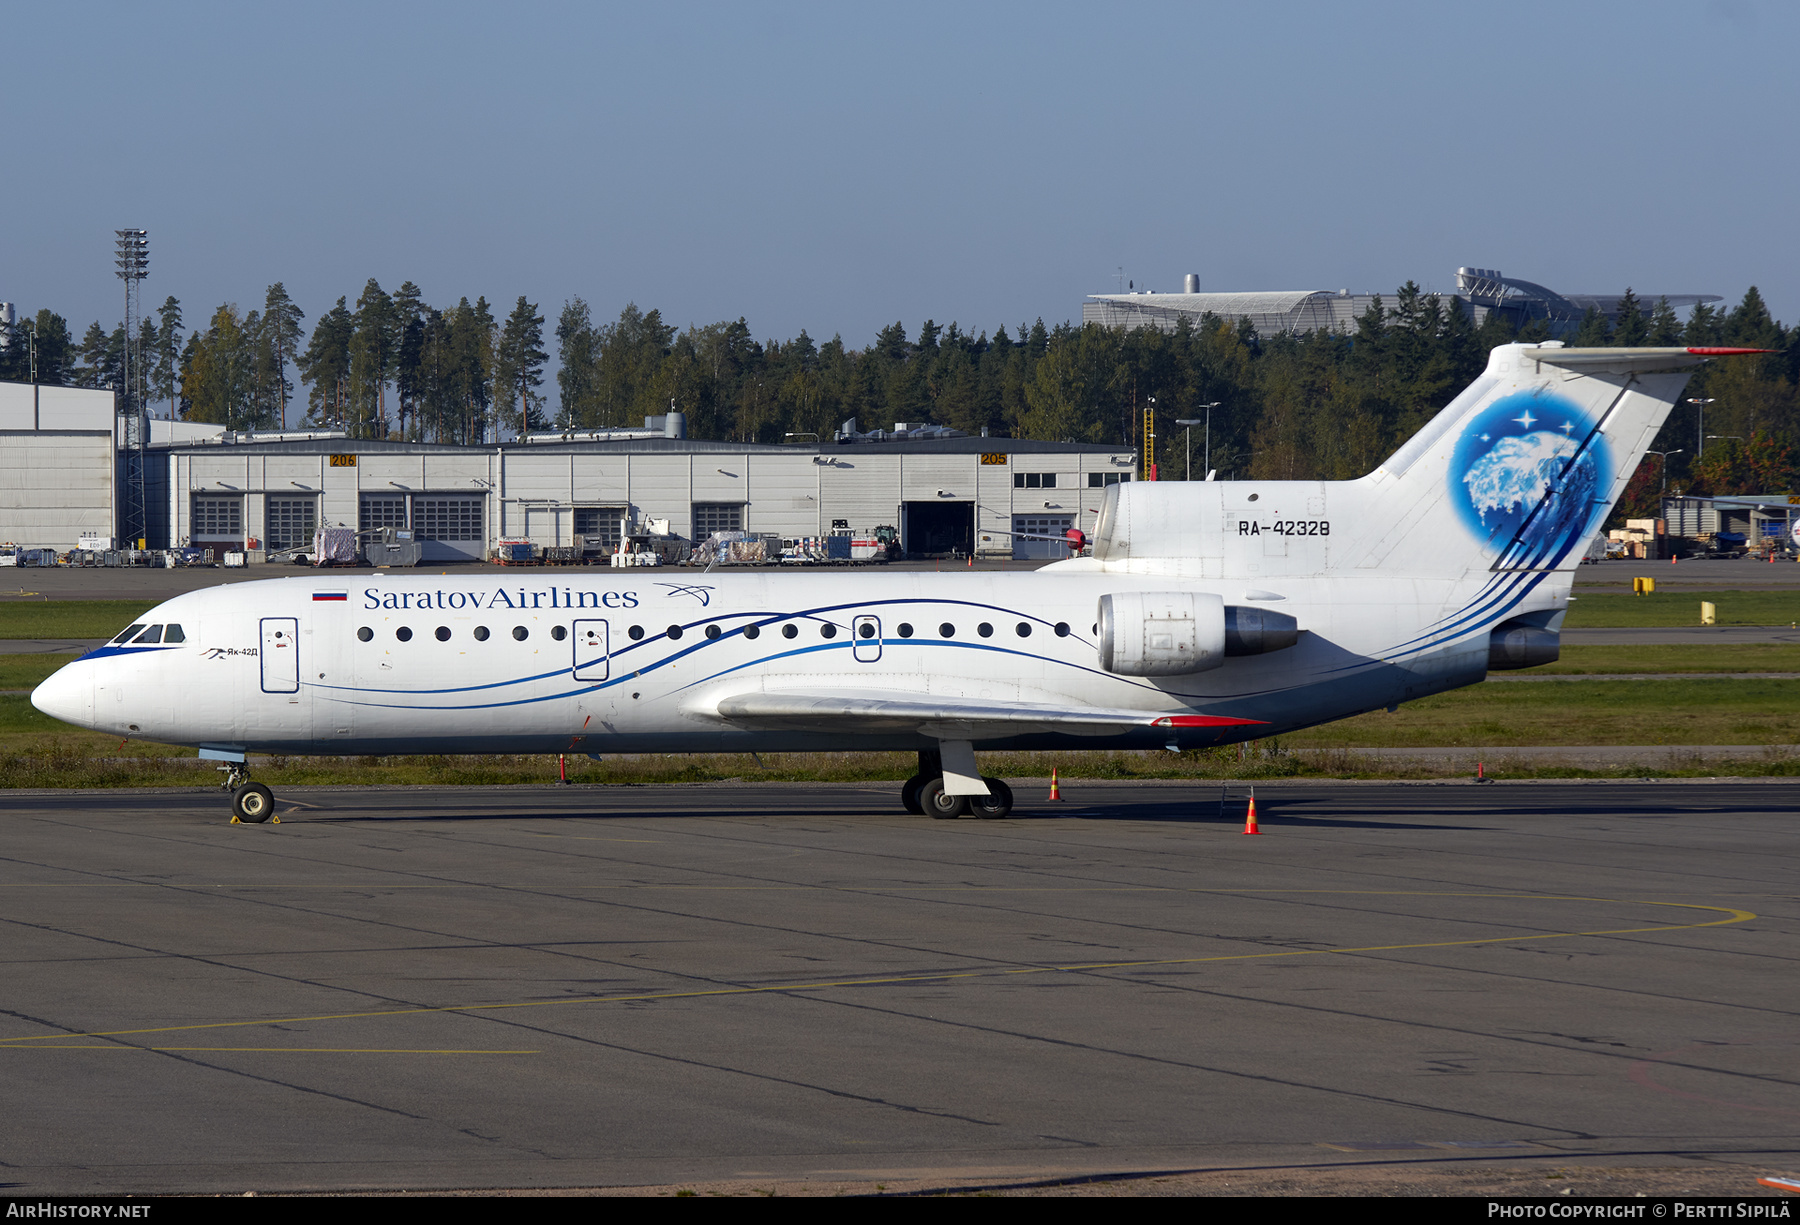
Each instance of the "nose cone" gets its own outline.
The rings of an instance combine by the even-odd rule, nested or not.
[[[83,727],[93,727],[93,685],[91,668],[77,661],[64,667],[40,684],[31,695],[32,704],[40,711],[64,722]]]

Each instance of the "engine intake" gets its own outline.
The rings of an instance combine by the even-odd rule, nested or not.
[[[1226,615],[1221,596],[1188,592],[1121,592],[1102,596],[1099,601],[1099,646],[1101,667],[1117,675],[1160,676],[1190,674],[1222,666],[1226,649]]]

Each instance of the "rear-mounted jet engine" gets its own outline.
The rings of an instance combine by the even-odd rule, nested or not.
[[[1189,674],[1218,668],[1227,657],[1255,655],[1294,646],[1299,633],[1295,617],[1259,608],[1226,606],[1219,595],[1188,592],[1128,592],[1107,594],[1099,599],[1099,645],[1101,666],[1116,675],[1161,676]]]

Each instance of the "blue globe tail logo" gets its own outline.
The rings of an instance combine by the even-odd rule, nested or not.
[[[1498,554],[1495,568],[1550,568],[1586,541],[1604,507],[1601,502],[1603,480],[1611,473],[1605,440],[1581,407],[1562,397],[1541,393],[1522,393],[1494,402],[1465,427],[1453,453],[1449,479],[1451,499],[1466,527]]]

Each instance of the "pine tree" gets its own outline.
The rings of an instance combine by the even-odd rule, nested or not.
[[[423,360],[426,307],[422,300],[422,290],[408,279],[393,295],[393,306],[397,340],[392,374],[397,396],[397,413],[400,432],[403,437],[413,438],[418,436],[418,404],[421,392],[421,365]]]
[[[1570,345],[1575,348],[1602,347],[1611,344],[1611,328],[1606,317],[1596,307],[1589,307],[1585,312],[1579,326],[1570,341]]]
[[[392,301],[374,278],[369,278],[358,300],[350,346],[350,394],[360,436],[386,438],[388,431],[385,403],[385,392],[397,348],[397,320]]]
[[[346,424],[348,407],[346,396],[350,363],[350,345],[354,324],[344,297],[340,297],[334,307],[320,318],[314,329],[308,348],[297,359],[302,382],[313,385],[308,398],[312,416],[322,424]]]
[[[1706,302],[1700,302],[1694,308],[1684,331],[1683,342],[1690,346],[1713,346],[1719,344],[1721,327],[1719,316]]]
[[[1785,338],[1780,327],[1772,318],[1757,288],[1753,285],[1747,291],[1741,303],[1724,320],[1722,335],[1726,345],[1773,349],[1781,347]]]
[[[182,365],[182,394],[187,403],[187,419],[224,425],[228,430],[239,430],[257,425],[254,338],[248,334],[235,304],[222,304],[215,312],[206,331],[191,336]]]
[[[1617,346],[1634,347],[1643,345],[1648,332],[1649,326],[1642,313],[1639,301],[1629,286],[1620,301],[1611,343]]]
[[[277,392],[279,429],[287,427],[287,404],[292,388],[286,374],[286,365],[296,358],[302,336],[301,322],[305,317],[303,311],[291,301],[283,283],[278,282],[268,287],[261,319],[261,336],[268,349],[273,365]]]
[[[108,337],[96,319],[84,334],[78,352],[81,364],[75,372],[75,385],[87,388],[111,387],[114,383],[114,373],[108,364]]]
[[[1654,347],[1668,347],[1680,344],[1682,337],[1682,326],[1678,317],[1665,296],[1659,299],[1651,315],[1644,343]]]
[[[152,382],[159,398],[169,401],[171,420],[177,415],[177,378],[181,363],[181,348],[182,314],[179,300],[170,295],[157,311],[158,322],[152,356]]]
[[[536,406],[542,401],[533,389],[542,384],[542,369],[548,357],[542,347],[544,318],[521,294],[503,329],[494,362],[495,402],[498,407],[504,395],[506,402],[517,405],[520,437],[524,438],[533,426],[542,427],[545,423]]]
[[[558,424],[565,429],[596,424],[594,417],[597,387],[598,339],[587,303],[577,296],[564,304],[556,330],[559,364],[557,379],[559,394]]]

